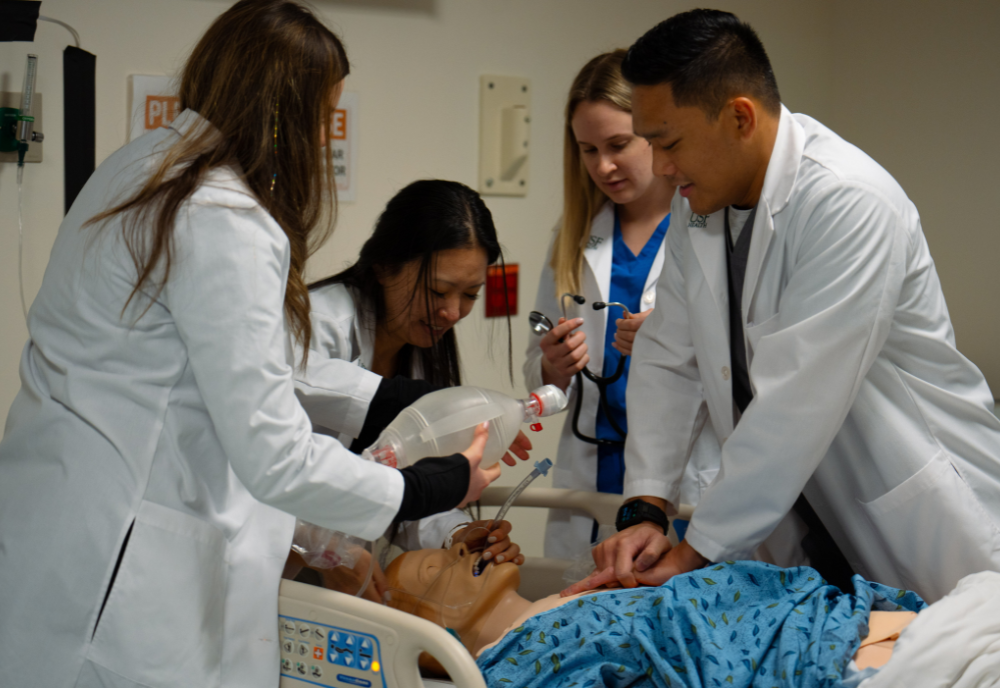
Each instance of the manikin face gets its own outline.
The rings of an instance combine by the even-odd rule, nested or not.
[[[729,205],[741,205],[755,173],[755,161],[748,153],[747,127],[739,108],[734,106],[735,99],[726,105],[713,122],[700,107],[692,106],[677,107],[669,83],[651,86],[636,86],[633,90],[633,122],[636,134],[648,140],[652,146],[653,172],[668,179],[688,201],[693,212],[706,216]]]
[[[655,179],[652,168],[653,157],[651,147],[647,141],[633,133],[632,115],[607,101],[583,101],[577,105],[570,123],[580,151],[581,158],[592,180],[614,203],[624,205],[640,198],[650,189]]]
[[[481,553],[469,551],[464,543],[457,543],[449,549],[427,549],[404,553],[395,559],[386,569],[386,578],[390,589],[389,606],[421,617],[456,631],[465,639],[467,632],[487,617],[505,593],[516,591],[520,583],[520,573],[517,565],[507,562],[497,565],[490,561],[477,576],[481,561]]]
[[[486,251],[480,247],[444,250],[436,253],[430,267],[429,292],[425,295],[422,283],[418,284],[421,260],[416,260],[406,264],[397,274],[378,277],[383,289],[386,307],[385,326],[388,334],[402,343],[422,348],[430,347],[460,320],[469,314],[485,282],[488,264]]]

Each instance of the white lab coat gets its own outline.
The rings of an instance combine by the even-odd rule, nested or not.
[[[931,602],[950,591],[965,574],[1000,568],[1000,421],[991,413],[993,398],[980,371],[956,349],[947,308],[914,205],[890,175],[869,157],[814,120],[783,109],[754,224],[742,301],[744,335],[754,398],[735,429],[730,367],[727,276],[723,210],[706,217],[693,214],[684,198],[675,197],[666,264],[658,286],[658,306],[637,337],[628,398],[630,433],[626,453],[626,495],[650,494],[676,502],[689,438],[705,401],[723,447],[720,476],[703,495],[687,532],[688,543],[710,560],[745,557],[775,528],[802,490],[857,573],[890,585],[914,589]]]
[[[600,374],[602,370],[608,309],[593,311],[592,303],[609,299],[614,240],[614,205],[608,201],[593,219],[584,258],[581,280],[581,294],[588,300],[581,306],[570,299],[565,300],[568,318],[583,317],[584,323],[579,330],[585,334],[590,358],[587,368]],[[575,378],[568,389],[569,402],[559,446],[553,481],[554,487],[591,491],[597,487],[597,446],[577,439],[572,433],[572,416],[576,401],[577,383]],[[549,512],[545,541],[545,553],[547,557],[573,558],[589,551],[593,519],[585,514],[569,510],[554,509]],[[685,503],[696,503],[699,495],[714,478],[719,466],[719,446],[709,421],[703,433],[694,435],[695,441],[691,446],[692,455],[683,484]],[[556,323],[562,314],[551,263],[552,247],[551,242],[537,293],[535,308]],[[578,426],[582,434],[588,437],[595,437],[599,396],[596,385],[586,379]],[[530,333],[523,372],[528,390],[542,386],[542,351],[539,345],[540,336]],[[641,313],[654,307],[657,281],[664,261],[664,242],[659,248],[646,280],[641,301]],[[614,310],[614,317],[620,317],[620,311]],[[634,369],[630,374],[630,386],[634,375]],[[628,412],[631,423],[631,408]]]
[[[312,289],[310,293],[312,334],[307,370],[296,369],[295,387],[297,396],[312,420],[314,432],[337,436],[346,447],[360,434],[368,408],[382,378],[371,371],[375,330],[373,323],[364,322],[357,309],[355,295],[344,284],[334,283]],[[469,519],[463,511],[454,509],[402,525],[393,542],[405,550],[441,547],[450,534]],[[416,377],[421,378],[419,361],[414,361]]]
[[[215,170],[178,211],[174,236],[175,258],[166,288],[150,303],[148,285],[121,316],[136,273],[121,238],[120,219],[99,230],[83,223],[146,179],[179,134],[206,121],[187,110],[169,128],[149,133],[110,156],[93,174],[60,227],[42,285],[29,314],[30,339],[23,352],[20,371],[22,386],[11,408],[0,450],[0,686],[275,687],[278,681],[277,591],[296,517],[373,540],[391,523],[401,501],[404,483],[398,471],[357,458],[332,438],[312,433],[309,418],[295,398],[283,306],[290,251],[286,236],[231,170]]]

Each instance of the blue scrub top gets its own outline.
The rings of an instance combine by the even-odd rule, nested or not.
[[[613,256],[609,301],[624,303],[633,314],[641,311],[641,300],[647,279],[658,251],[666,235],[670,218],[669,214],[660,222],[655,231],[638,255],[634,255],[622,238],[620,222],[616,206],[614,225]],[[598,464],[597,491],[621,494],[623,490],[624,469],[623,448],[598,445]],[[607,398],[613,416],[621,428],[627,432],[626,409],[626,391],[630,362],[628,357],[622,377],[607,388]],[[616,321],[622,317],[621,308],[610,306],[605,336],[604,360],[602,376],[611,376],[617,367],[621,354],[611,346],[617,330]],[[615,431],[599,406],[596,424],[596,436],[601,439],[622,440],[621,436]],[[596,387],[588,382],[587,393],[597,393]]]

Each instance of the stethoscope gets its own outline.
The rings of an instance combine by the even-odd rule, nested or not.
[[[626,357],[621,355],[614,373],[606,377],[596,375],[586,366],[576,374],[578,388],[572,420],[572,429],[574,436],[584,442],[601,446],[623,447],[627,434],[614,419],[607,398],[607,388],[621,378],[625,370]],[[598,389],[600,405],[611,427],[623,439],[615,440],[584,436],[579,430],[578,423],[583,397],[583,376],[594,382]],[[555,327],[549,318],[541,312],[533,311],[529,315],[530,330],[541,337]],[[628,307],[619,302],[607,302],[597,301],[592,304],[593,310],[600,310],[613,306],[621,308],[626,319],[631,317]],[[559,298],[564,319],[568,319],[565,302],[567,297],[580,305],[586,304],[586,299],[582,295],[566,293]]]

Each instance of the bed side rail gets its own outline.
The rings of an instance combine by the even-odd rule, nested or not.
[[[514,504],[517,506],[552,508],[567,508],[578,509],[587,513],[601,524],[613,525],[619,508],[623,500],[621,495],[555,488],[527,487]],[[514,488],[492,486],[485,489],[480,500],[484,506],[498,506],[504,503]],[[681,505],[676,518],[689,520],[694,509],[689,505]]]
[[[456,686],[463,688],[486,688],[482,675],[470,654],[459,641],[442,628],[422,618],[335,591],[282,579],[279,594],[279,625],[282,665],[281,688],[306,688],[317,685],[354,685],[375,688],[424,688],[418,667],[418,655],[427,651],[440,662]]]

